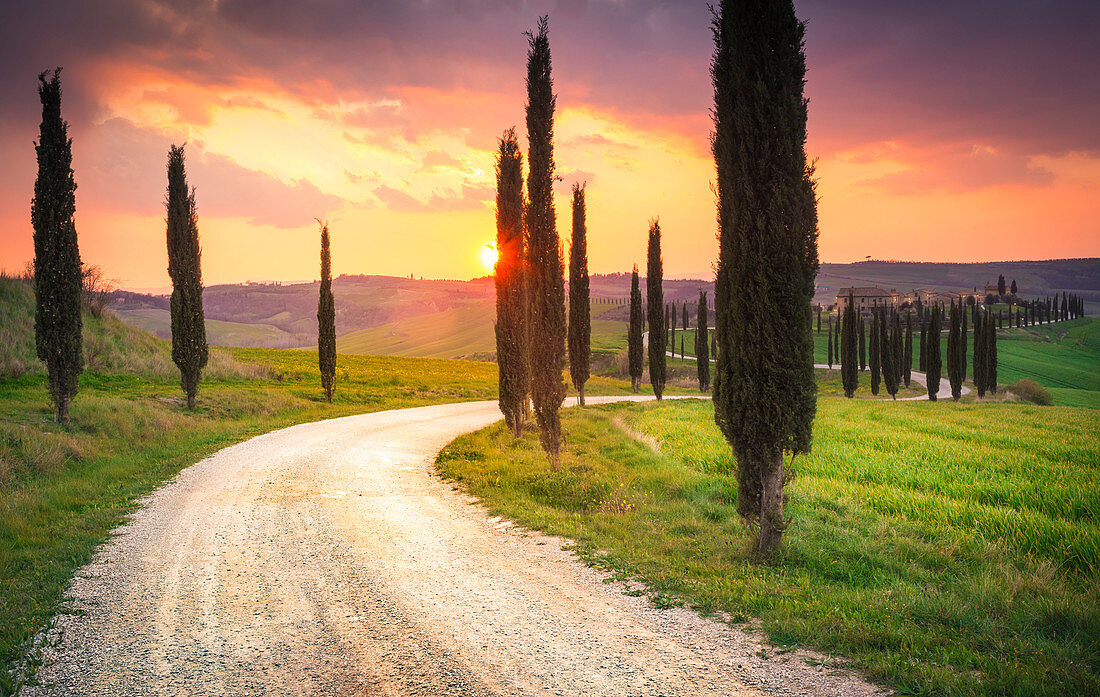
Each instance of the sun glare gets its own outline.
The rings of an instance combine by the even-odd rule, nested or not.
[[[480,260],[484,267],[491,272],[493,271],[498,258],[498,254],[496,248],[492,245],[486,244],[481,247],[480,254]]]

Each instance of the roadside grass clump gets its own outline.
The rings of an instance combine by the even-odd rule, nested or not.
[[[1054,397],[1049,390],[1033,380],[1027,379],[1021,379],[1008,386],[1008,390],[1022,399],[1031,403],[1043,406],[1049,406],[1054,404]]]
[[[454,441],[439,458],[439,471],[481,498],[492,511],[530,527],[573,539],[580,557],[623,578],[639,579],[662,605],[681,603],[761,629],[775,644],[807,646],[848,657],[872,679],[906,694],[1006,695],[1094,695],[1100,688],[1100,453],[1095,410],[1049,409],[1019,403],[931,404],[821,398],[812,454],[795,458],[786,511],[793,522],[784,537],[783,557],[773,566],[752,563],[736,503],[729,450],[713,423],[712,404],[702,400],[677,400],[660,404],[610,405],[563,412],[567,438],[559,480],[547,486],[548,468],[528,436],[515,442],[496,425]],[[632,509],[582,505],[583,492],[624,492]]]

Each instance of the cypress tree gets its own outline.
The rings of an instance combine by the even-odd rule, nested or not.
[[[912,315],[907,312],[906,319],[906,330],[902,364],[903,365],[902,376],[903,381],[906,388],[910,387],[912,370],[913,352],[913,340]]]
[[[942,305],[933,305],[929,314],[929,322],[925,337],[927,345],[925,352],[926,384],[929,401],[936,401],[940,385],[942,366],[940,339]]]
[[[980,316],[974,324],[973,361],[973,381],[979,398],[983,398],[986,390],[986,375],[985,364],[986,352],[985,341],[987,336],[984,325],[990,321],[988,314],[984,317]]]
[[[842,336],[840,356],[843,389],[846,397],[851,398],[858,387],[857,352],[857,318],[853,308],[853,302],[850,294],[849,301],[846,305],[842,320]]]
[[[926,350],[927,345],[926,336],[926,324],[922,319],[920,326],[920,343],[918,365],[918,370],[921,372],[925,372],[927,367],[926,358],[927,355]]]
[[[558,237],[552,187],[554,179],[553,128],[555,98],[551,76],[551,56],[548,38],[548,18],[544,15],[538,21],[536,34],[528,33],[529,45],[527,79],[528,101],[526,111],[529,149],[528,158],[527,202],[525,221],[528,251],[528,319],[530,389],[542,445],[554,466],[558,466],[561,439],[559,409],[565,397],[565,384],[562,378],[565,359],[566,320],[564,298],[564,266],[560,241]]]
[[[334,298],[332,290],[330,237],[327,223],[320,223],[321,245],[320,253],[321,275],[317,315],[318,323],[318,357],[320,376],[327,401],[331,404],[333,396],[333,387],[336,365],[336,339]]]
[[[42,108],[39,138],[35,146],[38,167],[31,208],[34,250],[35,331],[36,355],[46,365],[49,396],[52,402],[55,421],[68,428],[70,404],[79,387],[79,379],[83,369],[81,297],[82,289],[82,268],[75,225],[75,184],[72,166],[71,140],[67,134],[68,124],[61,117],[60,67],[47,79],[48,72],[40,73],[38,90]]]
[[[904,348],[904,343],[900,320],[900,315],[895,312],[891,313],[892,322],[890,333],[890,346],[892,369],[892,380],[894,387],[894,392],[890,395],[896,399],[896,394],[902,383]]]
[[[1061,307],[1061,311],[1060,316],[1063,321],[1068,319],[1068,309],[1067,296],[1065,291],[1063,291],[1062,298]]]
[[[665,383],[666,351],[665,341],[666,335],[665,324],[662,324],[663,292],[663,267],[661,253],[661,232],[658,218],[650,221],[648,238],[647,261],[647,303],[650,328],[648,348],[650,382],[658,401],[662,398]]]
[[[697,373],[700,390],[704,392],[710,389],[710,359],[708,339],[709,320],[707,302],[707,293],[701,289],[697,309],[697,328],[695,340],[695,351],[697,367]]]
[[[676,355],[676,304],[674,301],[669,309],[669,344],[673,357]]]
[[[630,321],[628,333],[628,360],[633,392],[637,393],[644,370],[643,333],[644,314],[639,284],[638,268],[635,263],[632,272],[630,302]]]
[[[690,328],[689,319],[688,303],[686,302],[682,304],[682,329],[685,331]]]
[[[997,286],[998,288],[998,295],[1003,298],[1006,294],[1006,281],[1004,276],[1001,273],[998,278]]]
[[[985,379],[987,390],[991,393],[996,394],[997,390],[997,375],[998,371],[997,344],[997,335],[991,326],[987,328],[987,333],[985,343],[985,357],[984,361]]]
[[[833,341],[834,333],[832,329],[832,323],[830,319],[828,330],[827,345],[827,362],[830,369],[831,369],[834,363],[834,343]]]
[[[880,360],[884,386],[888,394],[895,399],[898,386],[896,378],[898,374],[893,347],[893,340],[885,311],[879,314],[879,340],[881,356]]]
[[[964,383],[967,375],[968,359],[968,330],[966,314],[960,304],[960,319],[959,352],[959,364],[960,378]]]
[[[168,157],[167,224],[167,245],[170,277],[174,288],[170,300],[172,341],[172,357],[181,374],[181,386],[185,393],[188,409],[195,409],[197,389],[202,369],[207,363],[208,353],[204,321],[199,243],[194,189],[189,190],[186,180],[184,147],[172,145]]]
[[[524,207],[522,155],[514,127],[504,132],[500,140],[495,166],[497,185],[496,208],[496,244],[498,259],[495,265],[494,281],[496,292],[496,324],[495,329],[498,372],[498,403],[506,423],[516,438],[520,436],[526,415],[529,386],[527,347],[528,343],[526,320],[527,310],[523,221]]]
[[[715,14],[713,32],[716,46],[712,66],[715,100],[712,148],[716,164],[720,255],[716,275],[716,310],[719,351],[714,393],[715,419],[733,449],[738,465],[738,510],[745,519],[760,522],[756,551],[766,557],[778,547],[785,524],[783,515],[784,455],[809,452],[816,406],[811,307],[818,264],[815,184],[805,156],[806,124],[804,33],[790,0],[774,0],[761,6],[724,0]]]
[[[866,350],[866,329],[862,314],[857,311],[858,321],[858,340],[859,362],[859,368],[862,372],[867,369]]]
[[[584,406],[584,386],[590,375],[590,360],[591,354],[590,337],[591,333],[588,265],[586,235],[586,210],[584,185],[573,184],[573,225],[570,252],[568,340],[570,377],[578,395],[578,405]]]
[[[881,379],[881,351],[880,346],[882,338],[879,332],[878,310],[874,310],[871,314],[869,348],[869,359],[871,375],[871,389],[872,395],[878,396]]]
[[[1011,293],[1014,297],[1017,293],[1017,285],[1015,279],[1013,279],[1011,283],[1011,288],[1010,286]]]
[[[962,380],[960,358],[960,344],[961,316],[960,308],[952,302],[949,317],[950,322],[947,346],[947,361],[948,377],[953,400],[957,401],[961,395]]]
[[[821,334],[821,313],[822,311],[819,307],[816,312],[816,330],[817,334]]]
[[[714,360],[717,360],[717,337],[716,333],[712,332],[710,334],[710,355],[715,357]]]

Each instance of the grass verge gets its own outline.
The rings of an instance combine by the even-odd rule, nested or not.
[[[498,425],[455,440],[438,458],[439,471],[483,499],[489,508],[526,526],[572,538],[581,557],[620,576],[643,580],[657,605],[681,603],[762,629],[778,645],[802,644],[849,657],[874,680],[907,694],[1060,695],[1096,694],[1100,689],[1100,451],[1095,436],[1099,424],[1095,411],[1002,404],[899,404],[827,398],[820,399],[813,455],[797,458],[787,510],[793,522],[785,538],[782,563],[772,567],[749,564],[728,449],[713,423],[712,405],[701,400],[572,409],[563,420],[568,445],[560,472],[549,470],[532,433],[516,442]]]

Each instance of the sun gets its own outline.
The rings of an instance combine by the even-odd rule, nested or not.
[[[487,270],[493,271],[498,258],[498,254],[496,248],[490,244],[484,244],[480,250],[480,261]]]

